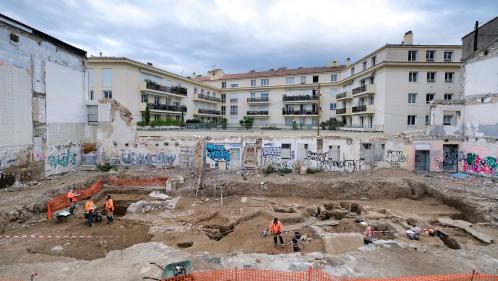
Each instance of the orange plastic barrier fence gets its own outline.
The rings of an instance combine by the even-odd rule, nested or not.
[[[155,186],[164,185],[168,177],[146,178],[136,178],[138,179],[130,178],[123,178],[109,177],[109,184],[119,186]]]
[[[69,201],[67,197],[67,193],[57,196],[48,202],[47,207],[47,214],[49,220],[55,211],[63,209],[69,207]],[[92,196],[97,193],[101,189],[104,184],[103,178],[101,178],[87,188],[80,189],[76,189],[76,193],[80,195],[75,199],[80,201]]]
[[[223,269],[219,270],[194,272],[185,276],[181,276],[163,279],[163,281],[229,281],[282,281],[498,281],[498,276],[492,275],[472,273],[466,274],[438,275],[418,276],[414,276],[390,278],[356,278],[339,276],[335,276],[329,273],[322,272],[321,270],[311,268],[306,271],[298,272],[289,272],[254,269],[236,269]]]

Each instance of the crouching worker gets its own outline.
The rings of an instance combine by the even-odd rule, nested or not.
[[[88,197],[86,202],[85,203],[85,212],[86,210],[85,216],[88,222],[88,226],[91,227],[93,226],[93,216],[95,208],[96,208],[94,202],[92,201],[90,197]]]
[[[377,229],[373,226],[367,226],[367,227],[364,233],[363,240],[365,244],[369,244],[373,242],[376,238],[375,239],[375,235],[374,231]]]
[[[113,222],[113,213],[114,209],[113,200],[112,200],[110,195],[108,195],[106,200],[105,203],[105,207],[107,219],[107,224]]]
[[[293,251],[294,252],[300,252],[300,246],[299,241],[300,241],[302,236],[301,235],[300,233],[296,231],[292,239]]]
[[[283,232],[283,227],[282,223],[277,219],[279,218],[274,218],[274,220],[270,223],[269,230],[272,235],[273,235],[274,243],[275,247],[277,247],[277,237],[279,238],[281,245],[282,249],[284,246],[284,244],[283,239],[281,235]]]

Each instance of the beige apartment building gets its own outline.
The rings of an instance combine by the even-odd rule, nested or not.
[[[317,67],[290,69],[284,67],[262,71],[252,71],[236,74],[225,74],[221,68],[209,71],[207,76],[197,76],[192,79],[221,89],[222,93],[221,111],[230,123],[236,123],[244,116],[254,116],[256,126],[282,126],[291,127],[295,123],[300,128],[314,128],[318,124],[331,118],[336,118],[344,122],[343,130],[366,131],[383,131],[387,133],[396,133],[402,131],[424,130],[430,122],[429,105],[432,100],[458,98],[461,94],[460,71],[461,45],[414,45],[412,32],[406,32],[402,44],[387,44],[353,63],[347,60],[345,64],[338,66],[335,61],[324,67]],[[321,90],[318,94],[318,84]]]
[[[190,79],[155,67],[150,63],[143,63],[122,57],[111,57],[93,56],[88,58],[88,98],[89,122],[96,122],[97,106],[96,101],[103,98],[112,98],[117,100],[131,111],[135,121],[144,121],[144,114],[147,106],[149,107],[151,120],[168,119],[175,119],[180,120],[197,119],[207,123],[219,119],[221,115],[220,108],[221,97],[220,90],[212,86],[194,81]],[[89,120],[95,115],[95,120]]]

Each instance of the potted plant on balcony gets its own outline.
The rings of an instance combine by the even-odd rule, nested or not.
[[[144,116],[144,120],[147,125],[150,123],[150,111],[149,106],[147,103],[146,106]]]
[[[225,129],[227,128],[227,119],[225,118],[221,118],[220,121],[222,128]]]
[[[253,127],[254,119],[253,117],[245,116],[239,122],[241,126],[248,130],[249,129],[251,129]]]

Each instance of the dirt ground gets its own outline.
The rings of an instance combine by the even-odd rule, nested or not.
[[[182,257],[194,261],[195,269],[208,269],[228,267],[249,267],[288,270],[304,270],[308,266],[318,266],[339,275],[362,276],[389,276],[458,273],[475,270],[498,275],[498,249],[495,244],[487,245],[462,230],[440,225],[436,219],[443,217],[472,221],[474,228],[498,241],[498,229],[495,223],[498,204],[498,184],[490,179],[470,176],[466,179],[456,180],[444,174],[415,174],[404,171],[385,170],[369,173],[343,174],[320,173],[309,175],[264,175],[254,172],[235,174],[207,173],[199,198],[193,198],[196,182],[188,172],[162,169],[127,169],[112,175],[132,177],[182,176],[186,182],[177,190],[164,195],[164,187],[118,187],[106,185],[95,197],[99,207],[108,193],[113,197],[117,209],[114,224],[100,222],[89,228],[83,217],[82,207],[78,206],[76,214],[63,223],[44,219],[43,208],[30,209],[34,202],[67,191],[70,186],[85,184],[104,174],[92,172],[55,177],[32,187],[2,191],[0,195],[0,218],[3,218],[0,241],[0,277],[19,276],[31,270],[40,270],[39,280],[67,280],[65,270],[54,274],[55,267],[76,268],[82,272],[91,265],[95,272],[81,273],[88,276],[100,276],[99,267],[93,263],[106,263],[111,261],[122,267],[139,267],[136,273],[111,269],[123,280],[136,280],[155,271],[147,263],[154,259],[166,264]],[[409,240],[404,232],[413,226],[437,228],[459,243],[460,249],[451,249],[440,239],[424,235],[418,240]],[[274,247],[272,237],[261,235],[274,216],[283,221],[285,247]],[[366,226],[354,220],[359,218],[368,224],[378,226],[377,243],[365,246],[362,241],[362,234]],[[293,253],[290,241],[295,229],[309,239],[301,241],[301,253]],[[360,212],[353,211],[352,204],[359,206]],[[11,209],[22,210],[13,215]],[[15,235],[29,237],[13,239]],[[317,216],[316,209],[321,209],[322,213]],[[225,195],[221,200],[221,186]],[[18,205],[13,198],[19,198]]]

